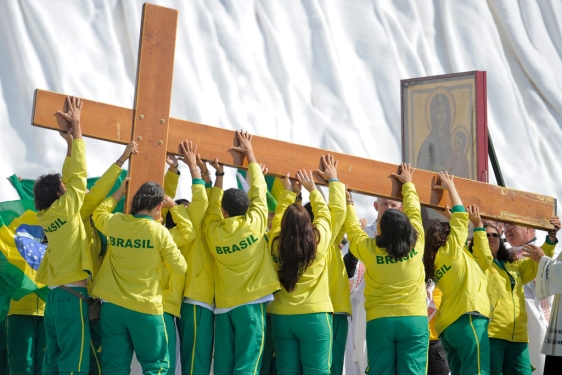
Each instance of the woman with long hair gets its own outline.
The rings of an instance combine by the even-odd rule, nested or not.
[[[303,169],[296,174],[298,182],[310,192],[310,200],[314,216],[313,223],[306,209],[299,203],[295,203],[296,193],[290,191],[290,181],[287,175],[283,181],[286,189],[279,201],[272,224],[272,229],[268,234],[271,252],[282,288],[275,296],[275,300],[269,305],[269,310],[272,315],[272,331],[276,354],[277,372],[281,374],[330,374],[332,346],[332,316],[333,308],[329,295],[329,286],[327,256],[331,243],[330,211],[321,193],[317,190],[311,172],[309,176]],[[335,165],[330,163],[321,174],[331,184],[338,184],[338,189],[329,189],[335,193],[343,215],[345,206],[345,186],[338,181]]]
[[[437,189],[448,190],[452,208],[449,222],[438,222],[430,226],[426,232],[426,240],[423,259],[426,273],[426,282],[433,281],[442,293],[442,301],[436,317],[435,328],[446,352],[451,374],[470,374],[489,375],[490,357],[488,335],[488,327],[490,308],[488,296],[484,292],[487,286],[486,278],[473,256],[465,248],[468,232],[469,214],[476,224],[475,232],[483,231],[478,208],[474,206],[469,207],[469,213],[467,213],[457,192],[453,180],[453,176],[440,172],[441,185],[433,187]]]
[[[484,224],[485,231],[476,231],[469,247],[488,280],[488,286],[487,290],[491,308],[490,321],[488,331],[490,346],[490,355],[493,359],[490,363],[490,374],[495,375],[503,374],[526,375],[531,375],[532,371],[528,346],[527,315],[523,285],[535,279],[539,265],[530,258],[517,259],[514,253],[507,249],[498,228],[491,224]],[[542,249],[552,256],[556,242],[556,231],[549,232]],[[561,227],[557,217],[551,219],[551,223],[557,228]],[[488,258],[482,255],[488,246],[493,257]]]
[[[144,374],[166,373],[170,366],[167,344],[168,338],[163,315],[162,291],[159,272],[164,261],[173,274],[184,274],[186,270],[186,262],[174,242],[168,230],[160,223],[162,207],[171,208],[174,204],[173,200],[165,195],[161,186],[153,182],[144,183],[133,196],[131,214],[111,213],[116,204],[125,194],[125,181],[118,190],[95,210],[93,217],[96,226],[108,239],[109,248],[101,268],[95,279],[92,294],[102,299],[101,317],[103,357],[102,368],[104,373],[129,373],[133,350],[141,365]]]
[[[365,279],[365,308],[367,315],[367,349],[370,374],[425,374],[427,366],[427,353],[429,341],[424,274],[422,259],[424,238],[419,199],[412,181],[413,168],[403,163],[400,167],[400,174],[392,174],[402,184],[403,212],[396,209],[387,209],[380,219],[380,233],[373,240],[361,229],[353,204],[348,205],[345,227],[350,244],[349,249],[366,267]]]

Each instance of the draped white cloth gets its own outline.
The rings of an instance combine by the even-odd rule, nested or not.
[[[308,0],[295,1],[157,0],[157,4],[179,9],[179,15],[171,116],[231,129],[247,129],[254,134],[395,163],[401,161],[400,79],[482,69],[488,72],[488,123],[507,186],[560,198],[562,191],[559,171],[562,113],[562,3],[558,0],[525,1],[521,0],[432,1]],[[61,171],[65,145],[56,133],[30,126],[33,90],[40,88],[132,108],[142,0],[43,1],[3,0],[0,4],[0,201],[19,198],[4,177],[14,174],[30,179],[48,171]],[[89,176],[100,176],[121,153],[122,147],[98,141],[87,140]],[[372,222],[376,218],[369,199],[356,198],[359,214]],[[190,197],[189,186],[180,186],[177,196]],[[226,185],[235,186],[234,173],[230,172]]]
[[[562,253],[556,260],[544,255],[539,264],[536,281],[536,292],[538,298],[546,298],[555,295],[551,313],[550,320],[544,341],[542,347],[542,353],[546,355],[557,356],[562,356],[562,308],[560,305],[560,298],[562,294]]]

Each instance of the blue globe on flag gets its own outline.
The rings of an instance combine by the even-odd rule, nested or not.
[[[45,253],[46,245],[42,244],[41,242],[44,237],[44,232],[42,226],[23,224],[16,229],[15,244],[22,257],[30,267],[37,271]]]

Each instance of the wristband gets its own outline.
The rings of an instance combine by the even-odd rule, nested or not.
[[[114,163],[116,164],[120,163],[121,167],[124,163],[124,161],[122,161],[119,159]]]
[[[328,181],[329,183],[334,182],[338,182],[340,181],[336,178],[333,178]]]
[[[225,175],[225,172],[220,172],[216,171],[215,174],[215,176],[220,177]]]
[[[170,166],[170,168],[174,169],[178,169],[179,165],[179,163],[178,163],[174,166]]]
[[[199,171],[199,168],[194,168],[196,169],[191,169],[190,172]]]

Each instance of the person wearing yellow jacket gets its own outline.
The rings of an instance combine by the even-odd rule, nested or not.
[[[271,253],[282,287],[281,291],[275,294],[275,299],[270,306],[273,339],[276,353],[277,374],[329,374],[332,360],[332,319],[333,307],[330,297],[328,254],[332,243],[331,221],[330,212],[322,195],[316,188],[312,175],[301,169],[296,175],[298,181],[292,191],[288,173],[283,181],[285,189],[278,203],[272,223],[272,228],[268,235]],[[334,214],[341,225],[343,221],[340,217],[345,215],[345,186],[337,180],[337,165],[332,156],[322,156],[324,171],[316,170],[329,184]],[[310,192],[310,202],[313,213],[313,219],[299,203],[295,203],[296,193],[300,193],[300,184]]]
[[[165,217],[165,224],[185,259],[185,250],[191,248],[197,232],[200,231],[202,219],[208,205],[208,200],[205,188],[205,181],[199,177],[192,179],[192,202],[182,199],[176,201]],[[163,300],[164,318],[168,335],[168,350],[170,358],[170,365],[168,372],[174,375],[176,366],[176,317],[179,321],[187,273],[174,275],[165,264],[161,270],[161,274],[163,289]],[[198,168],[199,164],[195,154],[197,146],[193,147],[192,143],[186,141],[179,144],[183,155],[183,160],[188,166],[193,177],[194,172],[200,177],[202,173]],[[171,183],[165,179],[164,192],[169,196],[175,196],[177,187],[177,178]],[[175,165],[177,173],[168,173],[179,177],[178,165]]]
[[[108,238],[109,248],[101,268],[95,279],[92,294],[104,301],[101,311],[102,342],[104,355],[102,367],[104,373],[119,374],[128,374],[134,350],[145,375],[166,373],[170,365],[167,346],[168,335],[165,326],[163,314],[162,294],[159,272],[164,261],[168,266],[173,274],[184,274],[186,270],[186,263],[167,229],[159,223],[163,205],[170,209],[173,205],[173,200],[165,195],[161,186],[153,182],[144,183],[134,195],[130,214],[111,214],[114,205],[124,196],[127,179],[115,193],[96,208],[93,217],[95,225]],[[194,171],[194,178],[198,177]]]
[[[380,219],[380,232],[375,239],[371,239],[360,227],[353,204],[348,205],[345,227],[350,243],[349,250],[366,266],[365,281],[365,308],[367,315],[367,347],[369,368],[367,372],[377,374],[425,374],[427,369],[427,354],[429,338],[426,301],[426,293],[422,260],[424,243],[424,237],[419,199],[412,181],[413,168],[408,164],[401,164],[400,173],[391,175],[402,183],[403,211],[387,209]]]
[[[182,374],[186,375],[197,374],[209,374],[211,370],[214,332],[214,315],[213,311],[214,299],[214,261],[210,251],[206,244],[202,228],[200,225],[196,231],[195,239],[190,246],[181,246],[180,250],[189,265],[185,279],[185,287],[183,291],[183,302],[181,306],[181,317],[177,320],[180,339]],[[205,190],[203,194],[209,197],[212,185],[206,164],[197,156],[197,164],[201,170],[202,178],[205,182]],[[195,210],[194,204],[190,204],[187,208],[193,221],[205,218],[204,217],[208,208]],[[216,187],[221,188],[224,174],[222,166],[218,164],[218,160],[216,158],[212,165],[217,170]]]
[[[87,285],[88,293],[91,293],[93,285],[93,279],[99,270],[101,266],[107,247],[107,239],[96,229],[91,217],[96,208],[108,195],[114,186],[122,171],[121,167],[129,158],[132,154],[136,154],[138,146],[136,142],[132,141],[126,147],[123,153],[96,182],[86,194],[84,198],[84,202],[80,210],[80,215],[83,222],[89,246],[89,253],[91,257],[93,268],[91,272],[91,277],[87,279]],[[102,348],[101,347],[101,329],[99,321],[90,321],[90,364],[89,375],[101,375]],[[68,142],[69,146],[67,156],[63,165],[63,183],[67,182],[64,177],[68,175],[69,163],[71,159],[71,153],[72,133],[62,133],[61,136]]]
[[[81,130],[80,119],[82,104],[80,98],[68,97],[67,102],[68,109],[66,113],[58,111],[58,115],[68,122],[64,131],[72,132],[73,137],[71,156],[69,163],[68,176],[53,174],[44,175],[38,178],[34,187],[34,199],[37,212],[37,218],[44,230],[48,243],[44,256],[36,275],[36,281],[53,288],[47,298],[44,321],[46,334],[46,349],[43,364],[43,374],[75,373],[84,374],[89,371],[89,360],[90,334],[87,305],[84,301],[58,287],[64,285],[87,297],[86,281],[93,269],[86,232],[80,214],[86,192],[86,152]],[[63,178],[67,183],[62,182]]]
[[[343,226],[347,210],[345,202],[337,198],[341,198],[340,190],[345,188],[342,183],[329,183],[329,202],[328,207],[330,212],[331,234],[330,245],[329,249],[326,253],[326,262],[328,275],[329,289],[329,296],[333,306],[332,327],[332,347],[330,373],[334,375],[343,373],[345,352],[348,329],[348,317],[350,317],[352,312],[348,276],[339,244],[340,244],[345,234]],[[333,156],[327,155],[321,157],[321,162],[325,169],[330,164],[330,169],[335,168]],[[305,206],[313,222],[315,216],[309,201]],[[345,190],[347,202],[351,202],[351,194]]]
[[[508,374],[530,375],[533,370],[530,359],[528,346],[527,315],[525,307],[523,285],[535,279],[539,265],[530,258],[516,259],[515,255],[506,248],[498,228],[490,224],[484,224],[485,231],[475,231],[473,240],[470,247],[477,261],[487,278],[488,282],[488,295],[490,300],[491,314],[488,330],[490,345],[490,371],[491,375]],[[548,234],[542,248],[548,256],[553,256],[557,241],[556,233],[560,225],[559,217],[554,217],[549,221],[557,228]],[[494,258],[487,258],[482,255],[488,246]]]
[[[267,187],[263,173],[254,156],[250,134],[238,131],[237,136],[240,146],[230,150],[245,154],[248,160],[248,169],[250,177],[250,189],[248,194],[238,189],[229,189],[225,191],[216,187],[212,189],[208,210],[204,222],[206,241],[215,259],[215,307],[215,353],[220,353],[220,359],[215,355],[214,372],[218,374],[241,373],[256,373],[259,369],[260,360],[263,352],[265,323],[265,305],[273,299],[273,293],[279,290],[279,284],[271,257],[268,251],[265,236],[268,220],[268,213],[266,197]]]
[[[433,281],[442,292],[442,302],[436,316],[435,329],[446,351],[451,374],[466,374],[485,375],[489,374],[490,360],[488,329],[490,306],[487,294],[482,292],[487,289],[487,279],[472,255],[465,246],[468,233],[469,217],[456,190],[452,176],[439,172],[441,184],[433,188],[448,190],[452,208],[449,223],[436,223],[430,226],[426,233],[426,243],[424,251],[424,262],[426,273],[426,281]],[[478,208],[472,205],[468,210],[473,221],[477,223],[474,231],[478,232],[482,226]],[[489,248],[483,256],[492,258]]]

